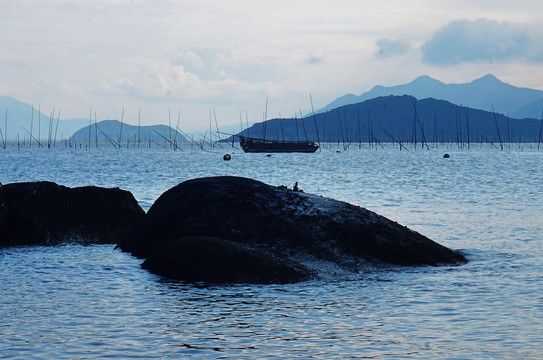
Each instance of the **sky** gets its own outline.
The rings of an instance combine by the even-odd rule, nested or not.
[[[423,74],[447,83],[465,83],[491,73],[503,81],[516,86],[543,90],[543,2],[539,0],[410,0],[261,1],[257,0],[100,0],[84,1],[50,0],[0,0],[0,96],[10,96],[22,102],[37,105],[47,114],[54,108],[61,111],[61,119],[79,118],[118,119],[133,125],[172,124],[189,131],[208,129],[211,122],[225,127],[261,121],[265,118],[290,117],[321,108],[345,93],[362,94],[377,85],[390,86],[408,83]]]

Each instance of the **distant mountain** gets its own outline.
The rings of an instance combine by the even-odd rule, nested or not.
[[[448,101],[429,98],[418,100],[410,95],[378,97],[358,103],[344,106],[301,119],[274,119],[255,124],[238,135],[263,138],[274,140],[309,140],[325,142],[336,142],[343,145],[382,142],[415,142],[419,143],[446,142],[472,143],[477,142],[538,142],[542,122],[537,119],[514,119],[501,114],[456,105]]]
[[[516,118],[533,118],[540,119],[543,103],[543,91],[534,89],[516,87],[502,82],[493,75],[489,74],[470,83],[458,84],[446,84],[427,76],[420,76],[410,83],[390,87],[376,86],[371,90],[358,96],[350,94],[339,97],[318,112],[322,112],[340,107],[340,106],[362,102],[376,97],[392,95],[410,95],[419,99],[432,98],[443,100],[477,109],[492,111],[492,105],[495,111]]]
[[[139,145],[146,146],[150,143],[175,144],[186,142],[186,138],[178,131],[166,125],[139,126],[134,126],[123,123],[117,120],[104,120],[84,127],[74,133],[69,139],[72,144],[89,145],[93,145],[97,143],[106,143],[121,147],[128,146],[134,147]]]
[[[542,119],[543,121],[543,98],[538,100],[537,100],[528,104],[516,112],[516,118],[533,118]]]
[[[2,139],[5,138],[6,128],[6,118],[7,120],[7,141],[27,141],[31,139],[33,141],[38,140],[45,143],[49,140],[57,139],[57,141],[68,138],[77,130],[89,123],[88,119],[80,119],[58,120],[58,109],[56,109],[54,114],[51,108],[51,113],[47,115],[28,104],[22,103],[12,97],[4,96],[0,96],[0,130],[2,135]]]

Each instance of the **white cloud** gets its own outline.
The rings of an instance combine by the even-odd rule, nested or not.
[[[306,61],[307,64],[317,64],[324,63],[324,59],[322,57],[311,55]]]
[[[179,64],[189,65],[187,66],[189,66],[200,70],[204,68],[204,61],[201,56],[199,56],[196,52],[189,50],[186,51],[182,53],[181,52],[179,59],[178,58]]]
[[[405,54],[411,50],[411,46],[410,46],[409,42],[401,40],[381,39],[376,40],[376,45],[378,49],[375,55],[378,58],[386,58],[398,55],[402,55]]]
[[[543,27],[539,26],[501,22],[484,19],[472,20],[460,20],[454,21],[440,29],[422,46],[423,60],[427,64],[446,66],[469,62],[488,62],[486,63],[516,61],[530,63],[543,63]]]

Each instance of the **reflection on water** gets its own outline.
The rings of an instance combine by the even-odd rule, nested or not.
[[[214,152],[157,150],[9,150],[0,152],[1,182],[48,180],[71,186],[90,184],[128,189],[146,209],[163,192],[183,180],[200,176],[223,175],[249,176],[271,184],[292,186],[296,180],[304,191],[329,196],[364,206],[412,228],[449,247],[462,250],[471,261],[462,267],[372,268],[354,276],[334,276],[325,280],[278,286],[211,286],[168,281],[139,268],[140,261],[107,245],[91,246],[25,247],[0,249],[0,355],[6,358],[240,358],[320,358],[447,358],[538,359],[543,348],[543,285],[541,278],[543,196],[538,196],[543,188],[543,153],[529,148],[500,151],[489,149],[466,150],[446,149],[452,158],[442,159],[443,150],[401,151],[392,148],[379,150],[355,149],[337,154],[333,148],[312,154],[257,155],[228,150],[233,160],[224,162],[220,148]]]

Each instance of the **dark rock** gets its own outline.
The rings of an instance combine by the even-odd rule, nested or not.
[[[108,189],[92,186],[70,188],[50,182],[21,183],[5,184],[0,188],[0,246],[43,244],[55,244],[64,242],[91,243],[116,243],[140,221],[145,214],[131,193],[117,188]]]
[[[226,240],[230,242],[241,244],[247,249],[258,248],[277,257],[294,259],[307,256],[354,268],[366,262],[383,262],[402,265],[421,265],[460,264],[467,261],[462,255],[439,244],[414,231],[363,208],[346,203],[281,187],[274,187],[251,179],[236,177],[212,177],[190,180],[182,183],[162,194],[149,210],[143,221],[132,235],[120,243],[120,248],[144,259],[154,255],[152,263],[160,263],[160,254],[167,255],[172,259],[183,254],[182,246],[169,244],[167,248],[160,249],[172,241],[189,236],[208,236]],[[154,269],[150,261],[146,266],[150,269]],[[175,266],[173,259],[169,266]]]
[[[8,224],[8,220],[7,203],[6,196],[3,190],[3,186],[0,186],[0,247],[1,247],[5,240],[6,233]]]
[[[261,250],[248,247],[242,244],[223,239],[195,236],[173,240],[161,246],[148,257],[141,266],[157,274],[173,279],[195,282],[222,283],[291,283],[310,279],[312,274],[308,269],[289,260]]]

